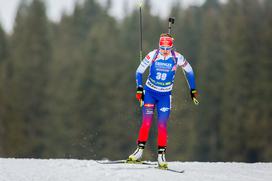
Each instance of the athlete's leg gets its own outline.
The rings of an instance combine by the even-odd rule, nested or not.
[[[160,148],[164,147],[164,149],[167,145],[167,123],[169,119],[171,110],[171,95],[168,95],[164,96],[160,96],[158,99],[157,105],[158,119],[158,147]]]
[[[171,107],[171,95],[166,95],[168,96],[161,96],[157,98],[157,103],[158,121],[158,163],[159,167],[163,169],[167,169],[168,167],[168,165],[165,158],[165,155],[167,143],[167,123],[169,119]]]
[[[142,109],[142,124],[139,132],[138,139],[138,143],[146,143],[146,142],[148,138],[150,128],[152,124],[153,114],[154,116],[155,101],[154,97],[147,91],[145,91],[144,101],[144,105]]]
[[[139,133],[137,141],[138,141],[137,145],[137,149],[135,150],[133,154],[130,155],[127,161],[130,162],[134,163],[140,161],[142,157],[145,146],[145,144],[148,138],[150,128],[152,123],[152,119],[154,114],[155,100],[153,96],[147,91],[145,91],[144,101],[144,105],[142,109],[142,124]]]

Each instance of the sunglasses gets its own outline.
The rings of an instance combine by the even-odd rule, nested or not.
[[[160,49],[163,50],[171,50],[172,48],[173,47],[165,46],[160,46]]]

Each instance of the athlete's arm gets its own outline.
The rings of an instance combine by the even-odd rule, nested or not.
[[[145,71],[147,68],[152,62],[153,57],[155,53],[155,51],[153,51],[149,53],[148,54],[142,61],[138,67],[136,71],[136,83],[137,87],[143,87],[142,82],[142,76]]]
[[[177,59],[178,57],[178,65],[181,66],[184,71],[190,90],[195,90],[196,88],[195,82],[195,78],[193,70],[190,64],[189,63],[182,55],[178,54]]]

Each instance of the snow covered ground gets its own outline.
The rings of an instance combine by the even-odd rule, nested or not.
[[[177,173],[151,168],[154,166],[143,165],[119,164],[111,165],[99,164],[95,161],[91,160],[69,160],[59,159],[55,160],[19,159],[0,159],[0,181],[146,181],[215,181],[272,181],[272,163],[256,163],[252,164],[244,163],[212,163],[190,162],[169,162],[169,167],[180,170],[184,169],[186,173]]]

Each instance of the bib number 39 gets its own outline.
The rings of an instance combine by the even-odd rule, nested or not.
[[[157,72],[156,79],[158,80],[162,80],[162,81],[166,80],[167,75],[168,74],[164,73]]]

